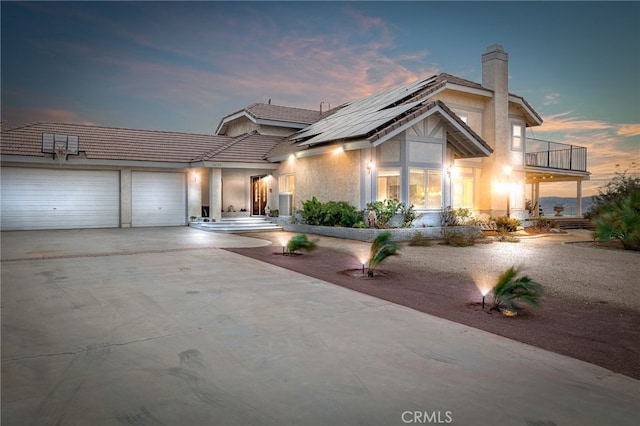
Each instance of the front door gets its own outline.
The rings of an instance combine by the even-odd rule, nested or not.
[[[251,177],[252,189],[252,215],[264,215],[267,201],[267,188],[266,183],[264,179],[266,175],[261,176],[255,176]]]

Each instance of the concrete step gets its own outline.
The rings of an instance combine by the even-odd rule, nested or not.
[[[194,228],[212,232],[233,233],[264,232],[282,230],[282,227],[263,218],[257,217],[239,217],[237,218],[224,218],[217,222],[190,222],[189,226]]]
[[[560,229],[587,229],[591,230],[595,229],[594,225],[589,219],[583,218],[567,218],[551,216],[547,218],[554,220]]]

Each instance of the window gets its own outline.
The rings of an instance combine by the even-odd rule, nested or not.
[[[293,193],[294,191],[294,175],[290,174],[288,175],[283,175],[279,176],[279,192],[282,193]]]
[[[413,168],[410,169],[409,202],[417,208],[442,208],[442,170],[419,169]]]
[[[381,201],[386,200],[393,200],[397,202],[400,200],[400,169],[378,169],[378,179],[377,177],[378,190],[377,199]]]
[[[456,176],[453,181],[453,208],[473,208],[473,178],[464,176]]]
[[[521,150],[522,148],[523,128],[522,124],[513,124],[512,127],[512,150]]]

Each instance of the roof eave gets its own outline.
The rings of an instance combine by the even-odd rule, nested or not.
[[[542,124],[543,120],[525,99],[516,95],[509,94],[509,101],[517,105],[522,109],[526,116],[527,125],[530,127],[534,126],[538,126]]]
[[[427,117],[437,113],[442,117],[446,119],[450,126],[452,126],[471,142],[476,149],[477,157],[490,156],[493,150],[489,145],[478,136],[465,124],[461,120],[454,118],[455,114],[443,105],[441,101],[437,101],[430,105],[427,110],[406,122],[398,126],[380,137],[373,137],[369,139],[375,148],[384,142],[396,136]]]

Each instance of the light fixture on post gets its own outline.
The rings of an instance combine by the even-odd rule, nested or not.
[[[507,217],[510,217],[510,193],[511,191],[510,178],[512,171],[512,170],[511,166],[507,165],[503,168],[504,172],[507,177],[506,192],[507,190],[507,200],[506,213]]]

